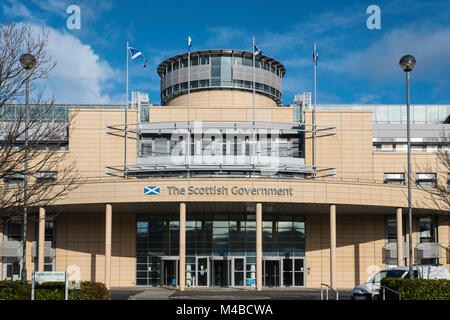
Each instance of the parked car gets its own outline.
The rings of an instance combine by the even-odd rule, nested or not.
[[[366,300],[377,299],[379,294],[381,280],[385,278],[409,278],[409,267],[395,267],[379,271],[368,280],[369,281],[355,287],[352,292],[352,300]],[[414,278],[431,279],[450,279],[450,273],[444,266],[422,265],[414,265],[413,268],[414,274]]]

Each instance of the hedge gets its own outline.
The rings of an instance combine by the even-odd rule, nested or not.
[[[80,285],[80,289],[73,289],[69,290],[69,300],[109,300],[110,296],[109,292],[103,283],[92,282],[86,281],[82,281]],[[29,282],[25,284],[20,281],[0,281],[0,300],[31,300],[31,285]],[[39,284],[35,283],[35,300],[64,300],[65,292],[65,283],[45,283]]]
[[[450,280],[418,279],[389,278],[388,278],[382,279],[381,284],[400,293],[402,300],[450,300]],[[398,295],[397,295],[385,289],[386,295],[386,300],[398,300]]]

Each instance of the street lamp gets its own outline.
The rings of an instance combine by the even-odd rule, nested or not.
[[[32,54],[26,53],[21,56],[19,60],[21,65],[26,71],[26,95],[25,118],[25,141],[24,148],[25,152],[24,167],[24,205],[23,228],[23,233],[22,256],[22,263],[21,278],[22,282],[26,282],[27,278],[26,263],[26,248],[27,232],[26,234],[27,226],[27,195],[28,173],[28,124],[29,102],[29,82],[30,70],[36,66],[36,58]]]
[[[415,58],[411,55],[405,55],[400,59],[399,64],[401,68],[406,74],[406,82],[407,104],[407,146],[408,186],[408,204],[409,236],[409,269],[410,279],[414,278],[414,275],[412,267],[412,218],[411,195],[411,150],[410,127],[410,93],[409,86],[410,76],[410,72],[414,69],[416,62]]]

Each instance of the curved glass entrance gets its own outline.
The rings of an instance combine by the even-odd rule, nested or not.
[[[254,214],[198,214],[188,213],[186,217],[186,286],[249,287],[255,287],[256,271],[256,223]],[[304,286],[305,225],[303,216],[263,214],[263,233],[262,237],[263,255],[263,286],[269,287],[292,286]],[[136,255],[137,267],[136,285],[168,286],[178,285],[179,224],[178,215],[166,215],[146,215],[137,217]]]

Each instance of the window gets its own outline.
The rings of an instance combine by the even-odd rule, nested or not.
[[[396,217],[388,217],[386,220],[386,237],[387,243],[396,243],[397,241],[397,224]]]
[[[220,67],[221,63],[221,57],[219,56],[212,56],[211,59],[211,64],[212,66],[216,66]]]
[[[376,283],[380,283],[382,279],[387,278],[401,278],[406,271],[402,270],[383,270],[374,275],[369,282]]]
[[[40,172],[37,172],[36,175],[36,183],[56,183],[57,181],[57,172],[55,171],[45,171]]]
[[[152,156],[152,143],[143,143],[141,146],[141,156]]]
[[[21,241],[22,237],[22,223],[20,222],[8,222],[7,225],[7,240],[10,241]]]
[[[55,240],[55,221],[53,220],[46,220],[45,223],[45,236],[44,241],[49,241],[51,242],[51,246],[53,249],[56,247]],[[54,271],[54,263],[55,257],[53,256],[47,256],[49,257],[44,257],[44,271]],[[36,224],[37,229],[38,228],[38,224]],[[38,230],[36,230],[36,233],[38,233]]]
[[[191,66],[195,66],[199,64],[199,58],[198,56],[194,56],[192,57],[191,58]]]
[[[181,62],[182,68],[187,68],[188,66],[188,59],[186,58],[182,59]]]
[[[242,57],[233,57],[233,65],[242,65],[243,63]]]
[[[200,59],[201,60],[201,64],[204,65],[209,64],[209,56],[205,55],[202,55]]]
[[[435,222],[433,218],[431,217],[423,217],[419,218],[419,243],[427,243],[434,242],[436,241],[435,236]]]
[[[253,64],[253,62],[251,58],[244,58],[243,61],[243,65],[246,66],[252,66]]]
[[[179,69],[179,61],[177,61],[173,63],[173,69],[174,71]]]
[[[411,152],[426,152],[426,146],[424,145],[411,145]]]
[[[417,173],[416,176],[416,186],[424,188],[435,188],[436,186],[437,178],[437,174],[435,173]]]
[[[4,178],[4,184],[7,186],[19,186],[23,184],[24,182],[24,174],[19,172],[15,172],[17,173],[12,173]]]
[[[405,174],[403,173],[385,173],[384,176],[384,184],[405,185]]]

